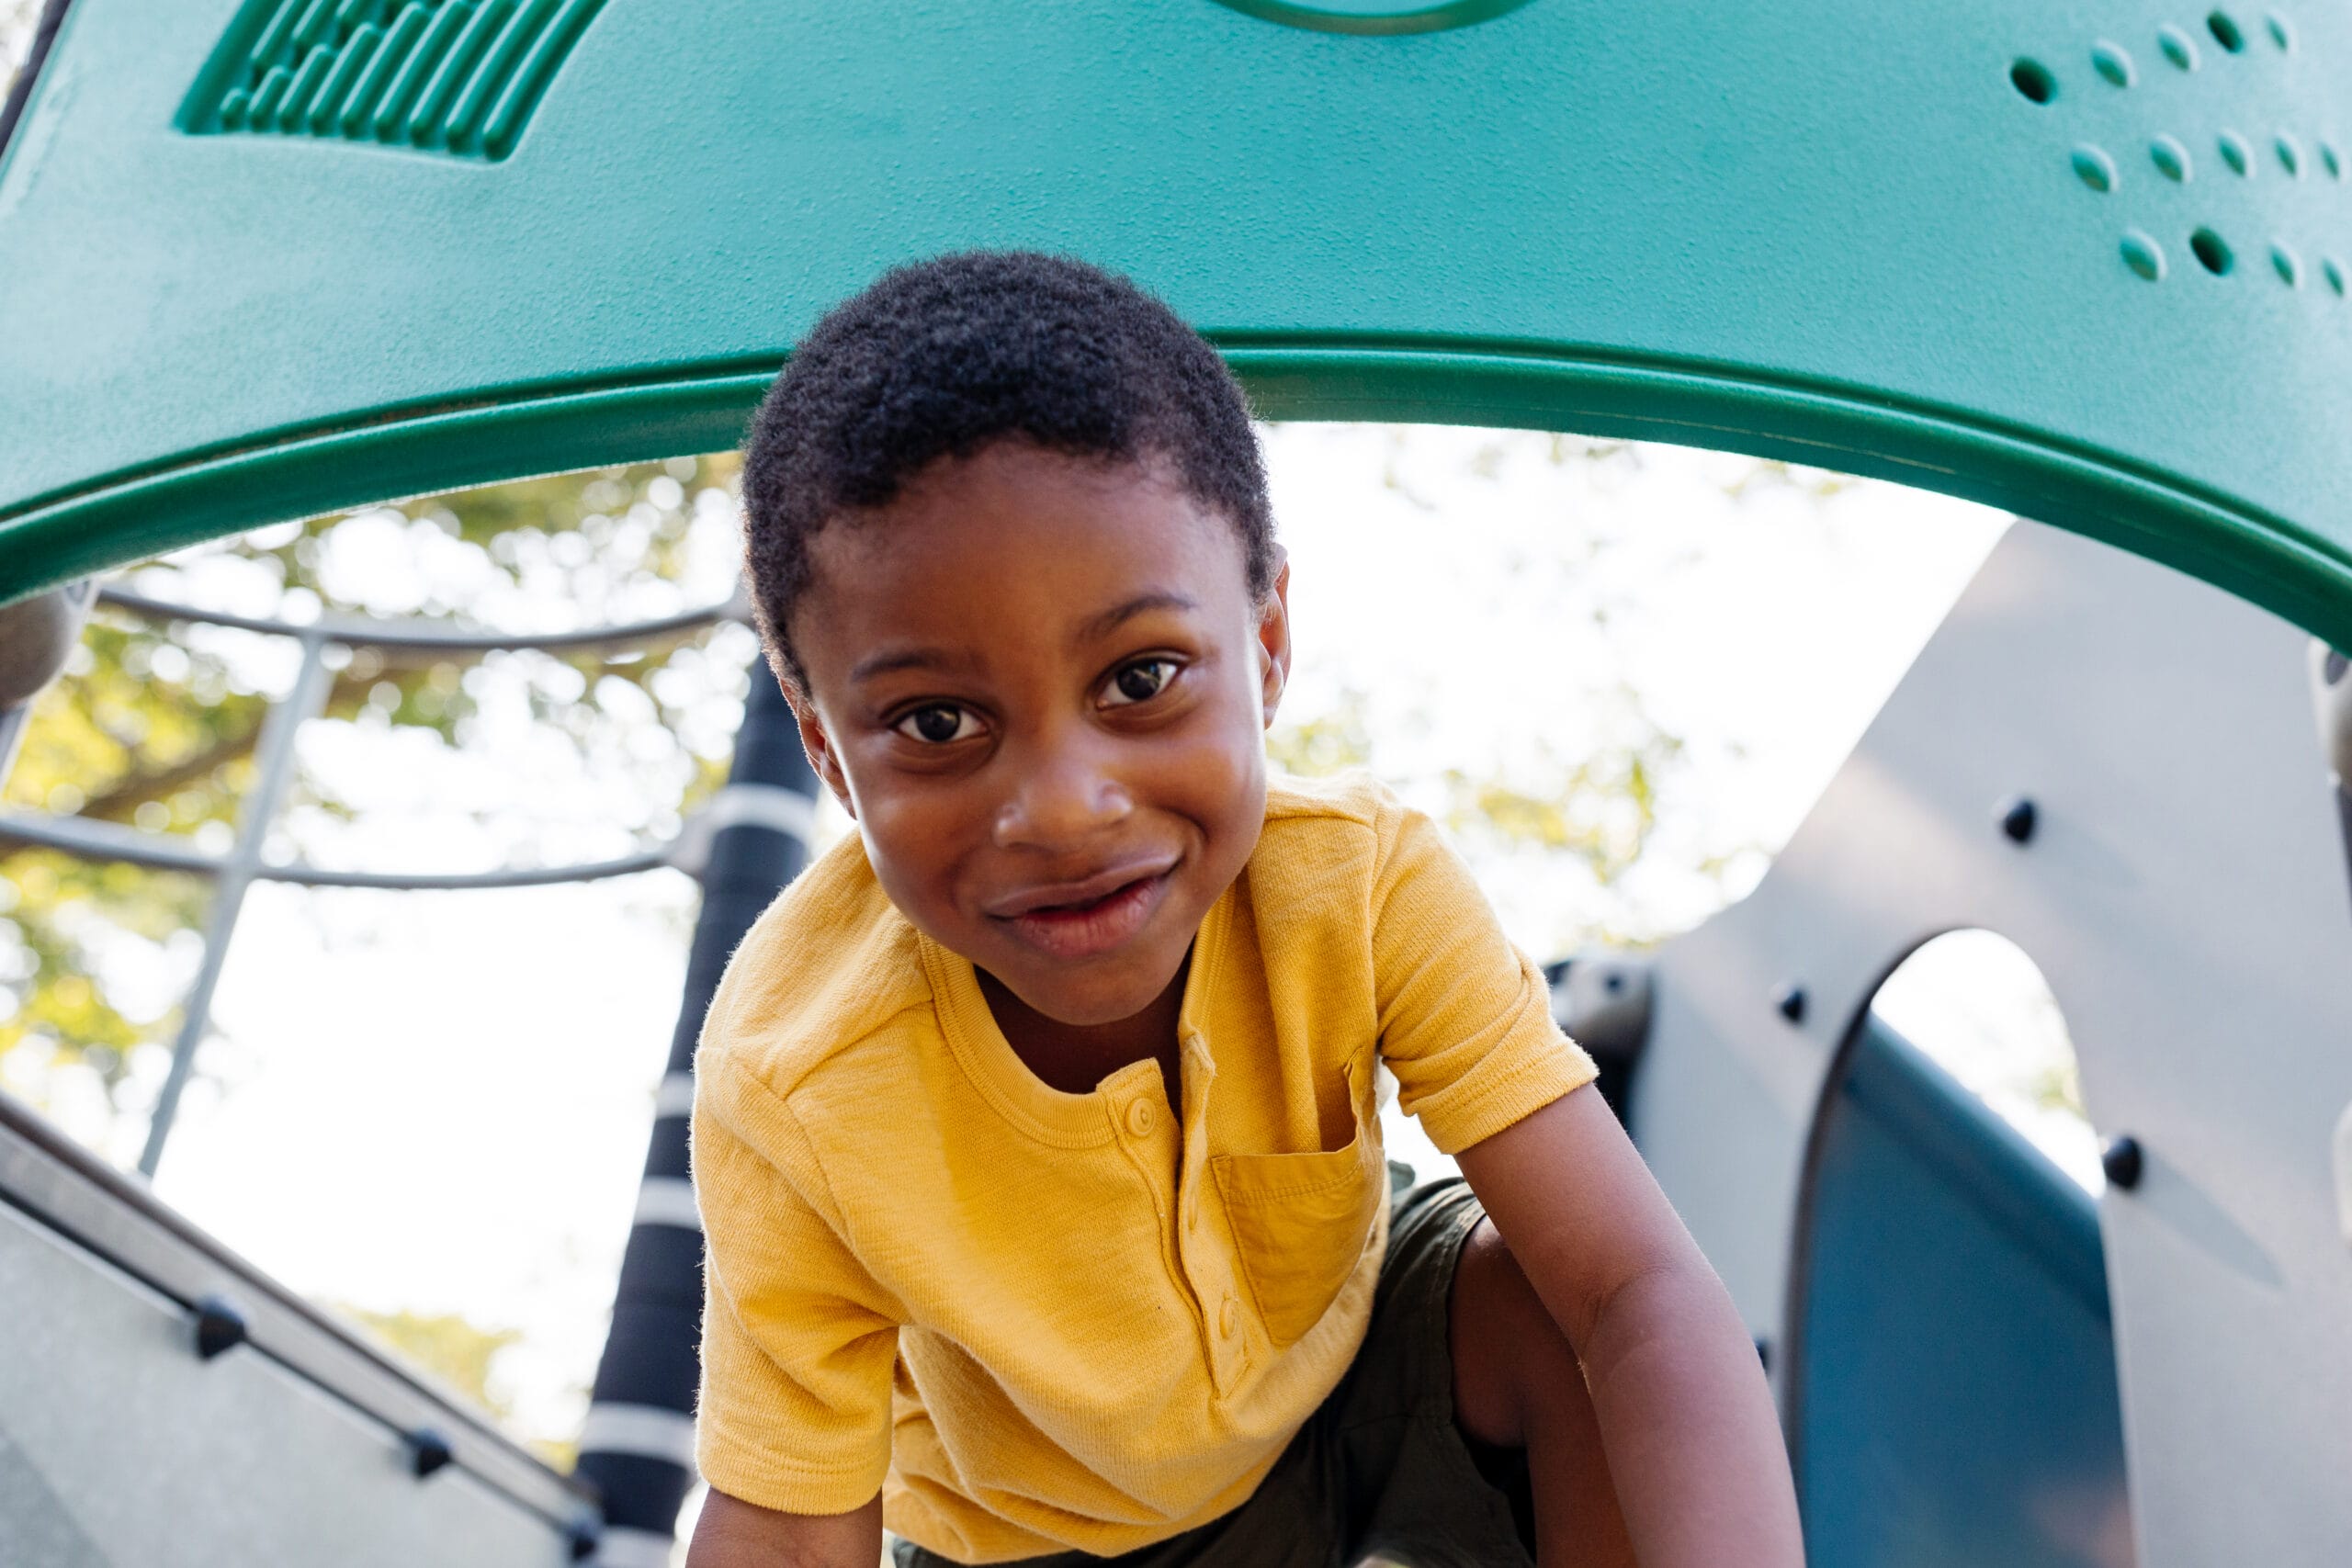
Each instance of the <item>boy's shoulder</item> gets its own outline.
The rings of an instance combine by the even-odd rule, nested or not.
[[[1408,810],[1392,790],[1367,773],[1352,770],[1311,779],[1277,773],[1268,776],[1265,829],[1252,864],[1261,869],[1268,859],[1377,862],[1393,844]]]
[[[718,1076],[752,1079],[781,1100],[825,1063],[888,1030],[893,1021],[931,1004],[932,992],[915,931],[883,892],[854,832],[824,852],[768,906],[734,951],[704,1023],[696,1056],[696,1076],[707,1082]]]
[[[1272,772],[1268,778],[1266,817],[1268,825],[1327,823],[1336,828],[1351,825],[1378,832],[1399,818],[1406,809],[1392,790],[1366,772],[1353,768],[1329,775],[1309,778]]]

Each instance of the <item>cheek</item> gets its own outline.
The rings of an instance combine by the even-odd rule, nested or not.
[[[1245,835],[1252,842],[1262,821],[1265,786],[1265,763],[1261,731],[1256,722],[1254,708],[1238,709],[1186,737],[1182,746],[1157,769],[1160,788],[1181,797],[1181,808],[1216,833]]]
[[[954,797],[942,793],[886,790],[861,795],[858,825],[870,861],[886,892],[902,909],[933,911],[948,906],[955,879],[966,854],[967,812]]]

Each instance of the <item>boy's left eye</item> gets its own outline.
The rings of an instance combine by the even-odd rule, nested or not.
[[[909,739],[933,745],[944,745],[968,739],[980,733],[978,721],[969,711],[953,704],[933,704],[915,709],[898,719],[892,728]]]
[[[1146,701],[1158,694],[1173,676],[1177,665],[1171,659],[1140,660],[1124,666],[1113,677],[1103,697],[1105,705],[1129,705]]]

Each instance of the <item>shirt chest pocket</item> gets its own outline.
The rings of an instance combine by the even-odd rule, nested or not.
[[[1358,1265],[1388,1189],[1378,1141],[1366,1125],[1368,1108],[1353,1090],[1353,1073],[1350,1074],[1354,1135],[1343,1148],[1317,1153],[1215,1156],[1209,1163],[1231,1224],[1243,1278],[1273,1345],[1286,1348],[1313,1327]]]

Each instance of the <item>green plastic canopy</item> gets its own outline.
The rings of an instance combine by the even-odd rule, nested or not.
[[[2352,644],[2352,125],[2345,115],[2352,18],[2337,8],[2199,13],[2131,1],[1605,5],[1593,0],[74,0],[0,164],[0,600],[229,529],[434,489],[734,444],[761,389],[818,312],[894,262],[976,244],[1064,250],[1128,272],[1216,339],[1269,417],[1465,421],[1651,437],[1802,460],[1992,502],[2165,560]]]

